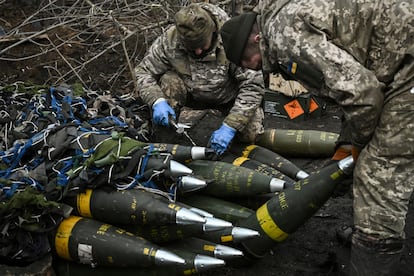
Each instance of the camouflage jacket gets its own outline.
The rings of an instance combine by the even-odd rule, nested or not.
[[[164,96],[158,83],[160,76],[171,70],[179,74],[194,99],[213,105],[226,103],[235,99],[235,102],[224,122],[240,131],[246,126],[256,109],[260,107],[264,91],[263,77],[261,72],[243,69],[230,63],[226,58],[220,36],[210,54],[202,58],[197,59],[185,49],[178,38],[175,26],[171,26],[159,37],[153,43],[145,56],[135,69],[140,95],[144,101],[151,106],[159,98]],[[223,10],[211,4],[205,3],[200,3],[204,9],[209,12],[219,28],[229,17]]]
[[[372,136],[381,112],[385,96],[398,93],[414,75],[413,65],[405,72],[398,72],[407,54],[411,55],[411,65],[414,51],[413,32],[413,0],[383,0],[379,1],[361,0],[262,0],[254,9],[259,14],[258,23],[262,36],[261,47],[264,71],[276,71],[283,72],[285,76],[298,80],[312,92],[334,99],[343,109],[345,118],[349,123],[353,144],[362,148]]]

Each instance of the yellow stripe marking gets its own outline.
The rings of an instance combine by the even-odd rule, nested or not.
[[[233,165],[237,166],[241,166],[245,161],[249,160],[249,158],[243,157],[239,157],[234,160],[233,161]]]
[[[214,252],[215,248],[215,246],[211,245],[204,245],[203,248],[204,251],[209,251]]]
[[[76,223],[82,219],[82,217],[75,216],[71,216],[66,219],[62,221],[57,230],[57,232],[55,238],[55,245],[56,253],[61,257],[67,260],[72,260],[72,259],[69,252],[69,241],[72,231],[72,230],[76,224]]]
[[[91,197],[92,193],[92,189],[88,189],[84,192],[86,193],[82,193],[78,194],[77,199],[77,208],[80,215],[84,217],[92,218],[92,216],[90,206]]]
[[[226,236],[221,236],[220,240],[222,241],[220,242],[228,242],[233,241],[233,236],[231,235],[224,235]]]
[[[276,241],[281,241],[285,240],[288,236],[289,235],[282,230],[281,230],[273,220],[270,215],[267,206],[267,204],[265,204],[258,209],[257,208],[256,216],[260,226],[261,226],[262,230],[267,234],[267,236]]]
[[[293,62],[292,64],[291,71],[292,74],[295,74],[297,70],[297,63]]]
[[[257,146],[255,145],[250,145],[248,146],[243,149],[241,157],[249,157],[250,152],[254,150]]]

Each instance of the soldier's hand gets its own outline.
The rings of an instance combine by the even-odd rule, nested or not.
[[[174,111],[165,99],[161,98],[154,103],[153,108],[153,120],[156,124],[166,126],[170,125],[169,124],[169,119],[171,118],[175,120],[176,119],[176,115]]]
[[[208,148],[209,147],[213,148],[215,152],[219,155],[222,155],[226,150],[233,139],[236,133],[236,130],[224,123],[223,123],[220,128],[213,132],[208,144]]]

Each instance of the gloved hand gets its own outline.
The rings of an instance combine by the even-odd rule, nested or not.
[[[352,153],[351,154],[352,149],[352,145],[350,144],[341,144],[336,150],[334,154],[331,159],[332,160],[338,161],[343,159],[351,155]]]
[[[154,103],[153,108],[153,120],[156,124],[166,126],[170,125],[169,124],[169,118],[171,115],[172,119],[176,120],[176,115],[174,111],[164,98],[160,98]]]
[[[228,124],[223,123],[220,128],[213,132],[208,144],[208,146],[212,148],[217,153],[215,154],[221,155],[225,152],[230,143],[233,139],[236,133],[236,130],[227,125]]]

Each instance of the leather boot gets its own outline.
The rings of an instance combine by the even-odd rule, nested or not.
[[[350,275],[355,276],[369,276],[373,275],[377,276],[384,275],[390,276],[395,275],[403,249],[403,241],[398,239],[380,239],[363,233],[357,230],[352,237],[350,271]]]

